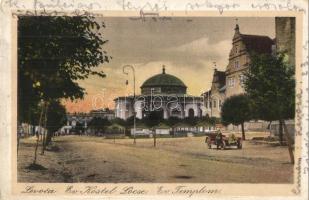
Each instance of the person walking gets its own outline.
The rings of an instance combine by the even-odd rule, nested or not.
[[[223,144],[222,143],[223,141],[222,140],[223,138],[222,133],[220,129],[219,128],[216,136],[216,140],[217,150],[218,150],[220,146],[221,148]]]

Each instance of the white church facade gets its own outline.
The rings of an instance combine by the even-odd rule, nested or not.
[[[187,94],[187,87],[182,80],[173,75],[165,73],[165,68],[163,65],[162,73],[153,76],[148,79],[142,84],[141,89],[141,94],[135,96],[125,96],[119,97],[115,99],[115,117],[120,118],[125,120],[133,116],[136,112],[136,117],[140,119],[144,118],[152,112],[158,113],[163,119],[167,119],[171,117],[183,118],[190,117],[201,117],[203,114],[204,105],[203,104],[203,98],[200,96],[192,96]]]

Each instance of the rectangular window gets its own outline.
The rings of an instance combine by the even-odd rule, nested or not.
[[[214,100],[213,103],[213,107],[216,108],[216,100]]]
[[[249,56],[245,56],[245,61],[247,65],[249,62]]]
[[[240,83],[242,86],[244,83],[245,77],[242,73],[239,77]]]
[[[222,102],[223,101],[219,100],[219,108],[223,107],[222,106]]]
[[[238,45],[235,45],[235,54],[239,53],[238,52]]]
[[[232,77],[228,79],[228,85],[229,87],[233,87],[235,85],[235,81],[233,77]]]
[[[235,68],[239,68],[239,61],[237,60],[235,60],[234,65]]]

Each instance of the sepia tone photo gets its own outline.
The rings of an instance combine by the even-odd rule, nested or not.
[[[295,144],[295,101],[296,97],[295,54],[295,17],[164,17],[142,12],[140,16],[134,17],[52,16],[19,16],[17,22],[17,138],[17,182],[22,183],[257,183],[294,184]],[[181,193],[182,187],[175,190]]]

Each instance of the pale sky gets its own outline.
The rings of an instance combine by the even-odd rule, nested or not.
[[[131,95],[133,90],[133,83],[132,74],[126,75],[122,73],[122,66],[127,64],[134,65],[136,74],[136,93],[140,95],[140,87],[145,80],[154,75],[162,72],[162,65],[166,65],[166,73],[174,75],[181,79],[188,87],[187,94],[200,96],[204,92],[210,88],[214,67],[213,62],[217,62],[217,70],[225,70],[228,63],[228,56],[232,46],[232,39],[234,34],[235,18],[227,17],[192,17],[188,18],[180,17],[174,17],[168,20],[154,20],[148,17],[145,21],[121,17],[107,17],[98,19],[98,21],[105,21],[106,28],[101,30],[105,39],[109,41],[102,47],[113,59],[108,63],[103,64],[100,68],[107,74],[106,78],[101,78],[93,76],[85,80],[79,82],[81,86],[85,88],[87,93],[84,99],[76,102],[66,102],[66,106],[69,112],[87,112],[93,109],[100,109],[106,107],[114,109],[114,105],[113,100],[119,96]],[[250,18],[237,18],[241,33],[246,34],[265,35],[271,38],[275,37],[275,18]],[[124,85],[127,78],[129,81],[129,85]]]

